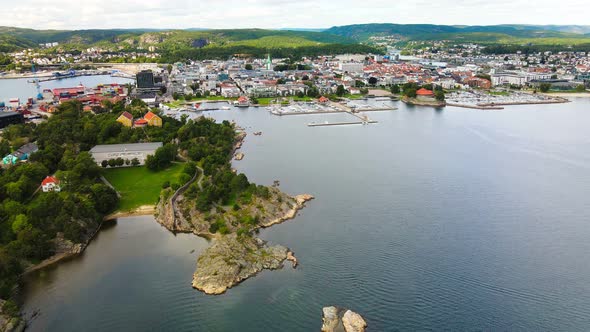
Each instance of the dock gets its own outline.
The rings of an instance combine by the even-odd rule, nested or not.
[[[312,127],[331,126],[352,125],[359,125],[357,124],[363,125],[376,123],[378,122],[373,120],[370,120],[366,121],[360,121],[340,122],[336,122],[328,123],[330,122],[320,123],[308,123],[307,126]]]

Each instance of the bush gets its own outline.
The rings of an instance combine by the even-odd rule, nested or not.
[[[125,159],[125,165],[129,166],[131,163],[132,162],[128,159]]]
[[[162,185],[162,188],[165,189],[170,187],[170,183],[169,181],[165,181]]]

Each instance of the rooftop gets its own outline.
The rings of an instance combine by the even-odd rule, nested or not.
[[[139,143],[121,144],[99,145],[96,146],[91,149],[89,153],[104,153],[115,152],[138,151],[153,151],[162,146],[163,146],[163,142],[155,142],[151,143]]]

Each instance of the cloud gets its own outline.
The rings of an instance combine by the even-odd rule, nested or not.
[[[192,27],[215,28],[283,28],[287,27],[318,28],[339,25],[378,22],[482,25],[514,23],[529,24],[588,24],[585,15],[588,0],[569,0],[566,6],[558,6],[554,1],[536,0],[533,8],[529,0],[437,0],[394,1],[390,0],[342,0],[338,1],[318,0],[220,0],[216,1],[162,0],[88,0],[73,3],[69,0],[54,0],[50,2],[43,0],[0,0],[0,5],[3,11],[2,25],[26,27],[40,29],[137,28],[188,28]]]

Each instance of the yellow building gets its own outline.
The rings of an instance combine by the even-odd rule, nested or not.
[[[121,123],[122,124],[127,127],[132,127],[133,125],[133,116],[129,112],[125,111],[118,117],[116,121]]]
[[[162,119],[157,115],[150,111],[144,116],[144,118],[147,122],[149,126],[153,126],[162,127]]]

